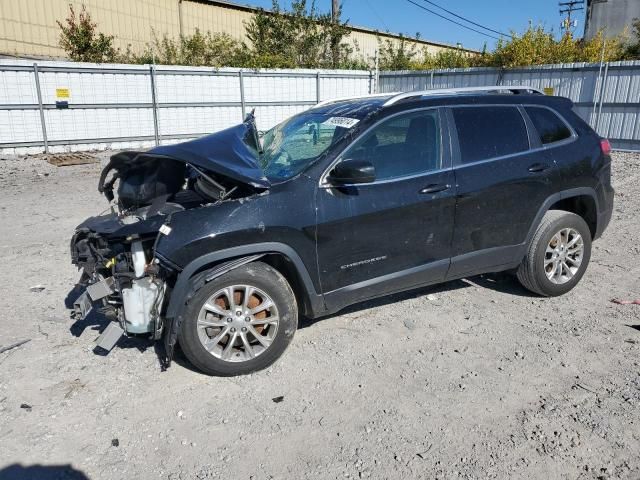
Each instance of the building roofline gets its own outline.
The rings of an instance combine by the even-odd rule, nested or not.
[[[372,34],[377,36],[395,39],[403,38],[412,42],[427,45],[457,50],[469,53],[480,53],[480,51],[457,46],[442,42],[433,41],[395,33],[387,32],[383,32],[372,28],[348,24],[347,27],[351,30],[356,32]],[[224,7],[247,12],[254,13],[262,10],[271,14],[271,10],[241,4],[227,0],[180,0],[187,1]]]

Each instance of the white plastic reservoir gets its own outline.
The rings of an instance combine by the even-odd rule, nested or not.
[[[125,317],[126,331],[129,333],[147,333],[153,330],[151,311],[154,304],[160,309],[164,292],[164,288],[153,283],[149,277],[144,277],[132,281],[132,288],[123,289],[122,292]],[[144,273],[144,269],[146,262],[145,256],[141,242],[133,242],[131,246],[132,258],[136,277],[141,277]]]

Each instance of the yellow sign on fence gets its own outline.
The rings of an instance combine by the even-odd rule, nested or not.
[[[69,88],[56,88],[56,98],[59,99],[69,99],[70,97],[70,92]]]
[[[544,91],[545,95],[553,96],[554,94],[554,88],[552,87],[544,87]]]

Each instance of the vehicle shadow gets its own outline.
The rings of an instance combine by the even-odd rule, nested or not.
[[[524,288],[513,274],[506,272],[499,272],[497,273],[484,274],[468,278],[470,281],[478,286],[496,291],[502,293],[523,297],[540,298],[540,296]]]
[[[306,317],[301,318],[298,327],[300,329],[309,327],[320,321],[368,309],[381,307],[402,301],[416,298],[431,294],[436,294],[476,286],[512,295],[535,298],[539,296],[523,288],[514,276],[506,272],[500,272],[475,276],[468,279],[460,279],[426,287],[422,287],[361,302],[347,307],[333,314],[315,319],[310,319]]]
[[[465,279],[455,280],[440,284],[405,291],[361,302],[347,307],[336,313],[315,319],[301,317],[298,325],[299,329],[307,328],[320,321],[369,309],[381,307],[402,301],[470,287],[477,286],[512,295],[530,297],[537,296],[522,287],[512,274],[502,272],[500,273],[485,274]],[[102,333],[111,321],[105,315],[94,309],[82,320],[76,320],[70,327],[70,333],[76,337],[80,337],[88,328],[98,334]],[[114,348],[134,348],[141,352],[145,351],[153,347],[161,365],[165,365],[165,355],[163,342],[155,342],[146,337],[123,336],[118,342]],[[184,368],[195,372],[199,372],[186,358],[177,343],[173,362]],[[84,291],[83,287],[74,286],[65,299],[65,305],[69,308],[73,308],[73,301]],[[92,353],[104,357],[110,353],[96,346]]]
[[[461,280],[455,280],[450,282],[424,287],[422,287],[364,301],[344,308],[336,313],[314,319],[304,317],[300,319],[298,327],[300,329],[309,327],[320,321],[326,320],[340,316],[358,312],[363,310],[382,307],[391,304],[432,294],[464,288],[471,286],[470,284]]]
[[[84,320],[76,320],[69,328],[70,333],[75,337],[80,337],[88,329],[95,332],[97,335],[102,333],[111,321],[105,315],[95,310],[91,310]],[[123,336],[113,348],[126,349],[134,348],[141,352],[143,352],[154,345],[154,342],[145,336]],[[94,355],[105,356],[110,353],[101,348],[96,346],[93,350]]]
[[[68,309],[73,309],[73,305],[75,300],[85,291],[85,287],[77,283],[67,294],[64,300],[65,307]]]
[[[83,335],[86,330],[89,329],[97,334],[101,334],[106,328],[111,320],[105,315],[94,308],[87,315],[84,319],[75,321],[69,328],[70,333],[75,337],[79,337]],[[134,348],[142,352],[153,346],[154,342],[150,340],[145,336],[123,336],[113,348]],[[71,311],[73,308],[73,302],[84,292],[85,288],[79,285],[75,285],[69,292],[65,298],[65,307]],[[99,356],[105,356],[110,353],[98,347],[93,349],[93,353]]]
[[[64,465],[33,465],[25,466],[18,464],[13,464],[0,469],[0,479],[5,480],[58,480],[62,479],[69,480],[90,480],[88,476],[83,472],[74,468],[70,464]]]

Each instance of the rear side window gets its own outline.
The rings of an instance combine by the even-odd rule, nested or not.
[[[464,107],[452,108],[453,115],[457,129],[460,147],[462,164],[469,163],[522,152],[529,149],[529,142],[525,123],[520,112],[516,107],[506,106],[480,106],[478,107]]]
[[[559,118],[557,114],[547,108],[535,107],[524,107],[539,135],[542,144],[548,144],[563,140],[572,136],[571,132],[565,123]]]

